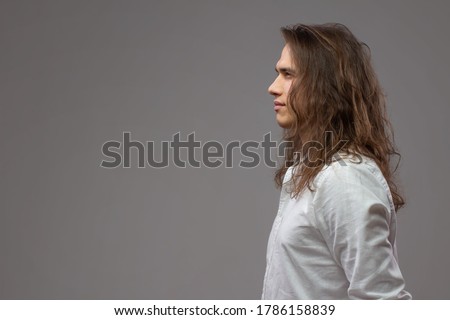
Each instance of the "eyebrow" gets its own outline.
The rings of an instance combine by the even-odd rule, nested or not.
[[[275,71],[278,73],[288,73],[295,74],[295,70],[291,68],[286,68],[286,67],[278,69],[276,68],[278,67],[275,67]]]

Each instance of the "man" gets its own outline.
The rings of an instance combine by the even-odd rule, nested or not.
[[[268,242],[267,262],[262,299],[411,299],[411,295],[404,290],[405,284],[398,263],[396,247],[396,212],[404,203],[393,180],[393,173],[389,166],[391,156],[397,154],[390,134],[391,128],[386,116],[384,96],[370,61],[370,54],[366,45],[358,40],[346,27],[340,24],[308,25],[299,24],[281,29],[286,43],[275,68],[278,75],[268,90],[275,97],[274,106],[277,122],[283,129],[283,139],[291,143],[285,158],[285,164],[276,171],[275,180],[281,188],[279,207]]]

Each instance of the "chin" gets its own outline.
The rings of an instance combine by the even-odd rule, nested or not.
[[[291,127],[293,120],[289,113],[285,112],[288,110],[283,110],[284,108],[280,110],[279,110],[276,115],[276,120],[279,126],[285,129]]]
[[[277,122],[279,126],[285,129],[288,129],[290,126],[291,128],[292,122],[285,119],[277,119]]]
[[[278,125],[282,128],[286,129],[290,126],[287,124],[278,122]]]

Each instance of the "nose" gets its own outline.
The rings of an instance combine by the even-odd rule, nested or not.
[[[278,80],[279,78],[278,76],[268,88],[268,93],[272,95],[277,96],[281,95],[281,87]]]

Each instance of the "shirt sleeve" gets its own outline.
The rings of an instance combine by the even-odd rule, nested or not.
[[[317,226],[325,240],[332,256],[336,262],[344,271],[349,283],[348,293],[349,299],[411,299],[411,295],[404,289],[405,283],[397,261],[395,245],[395,210],[391,207],[389,190],[386,183],[364,164],[353,164],[345,166],[335,163],[328,167],[322,172],[317,184],[313,204]]]

